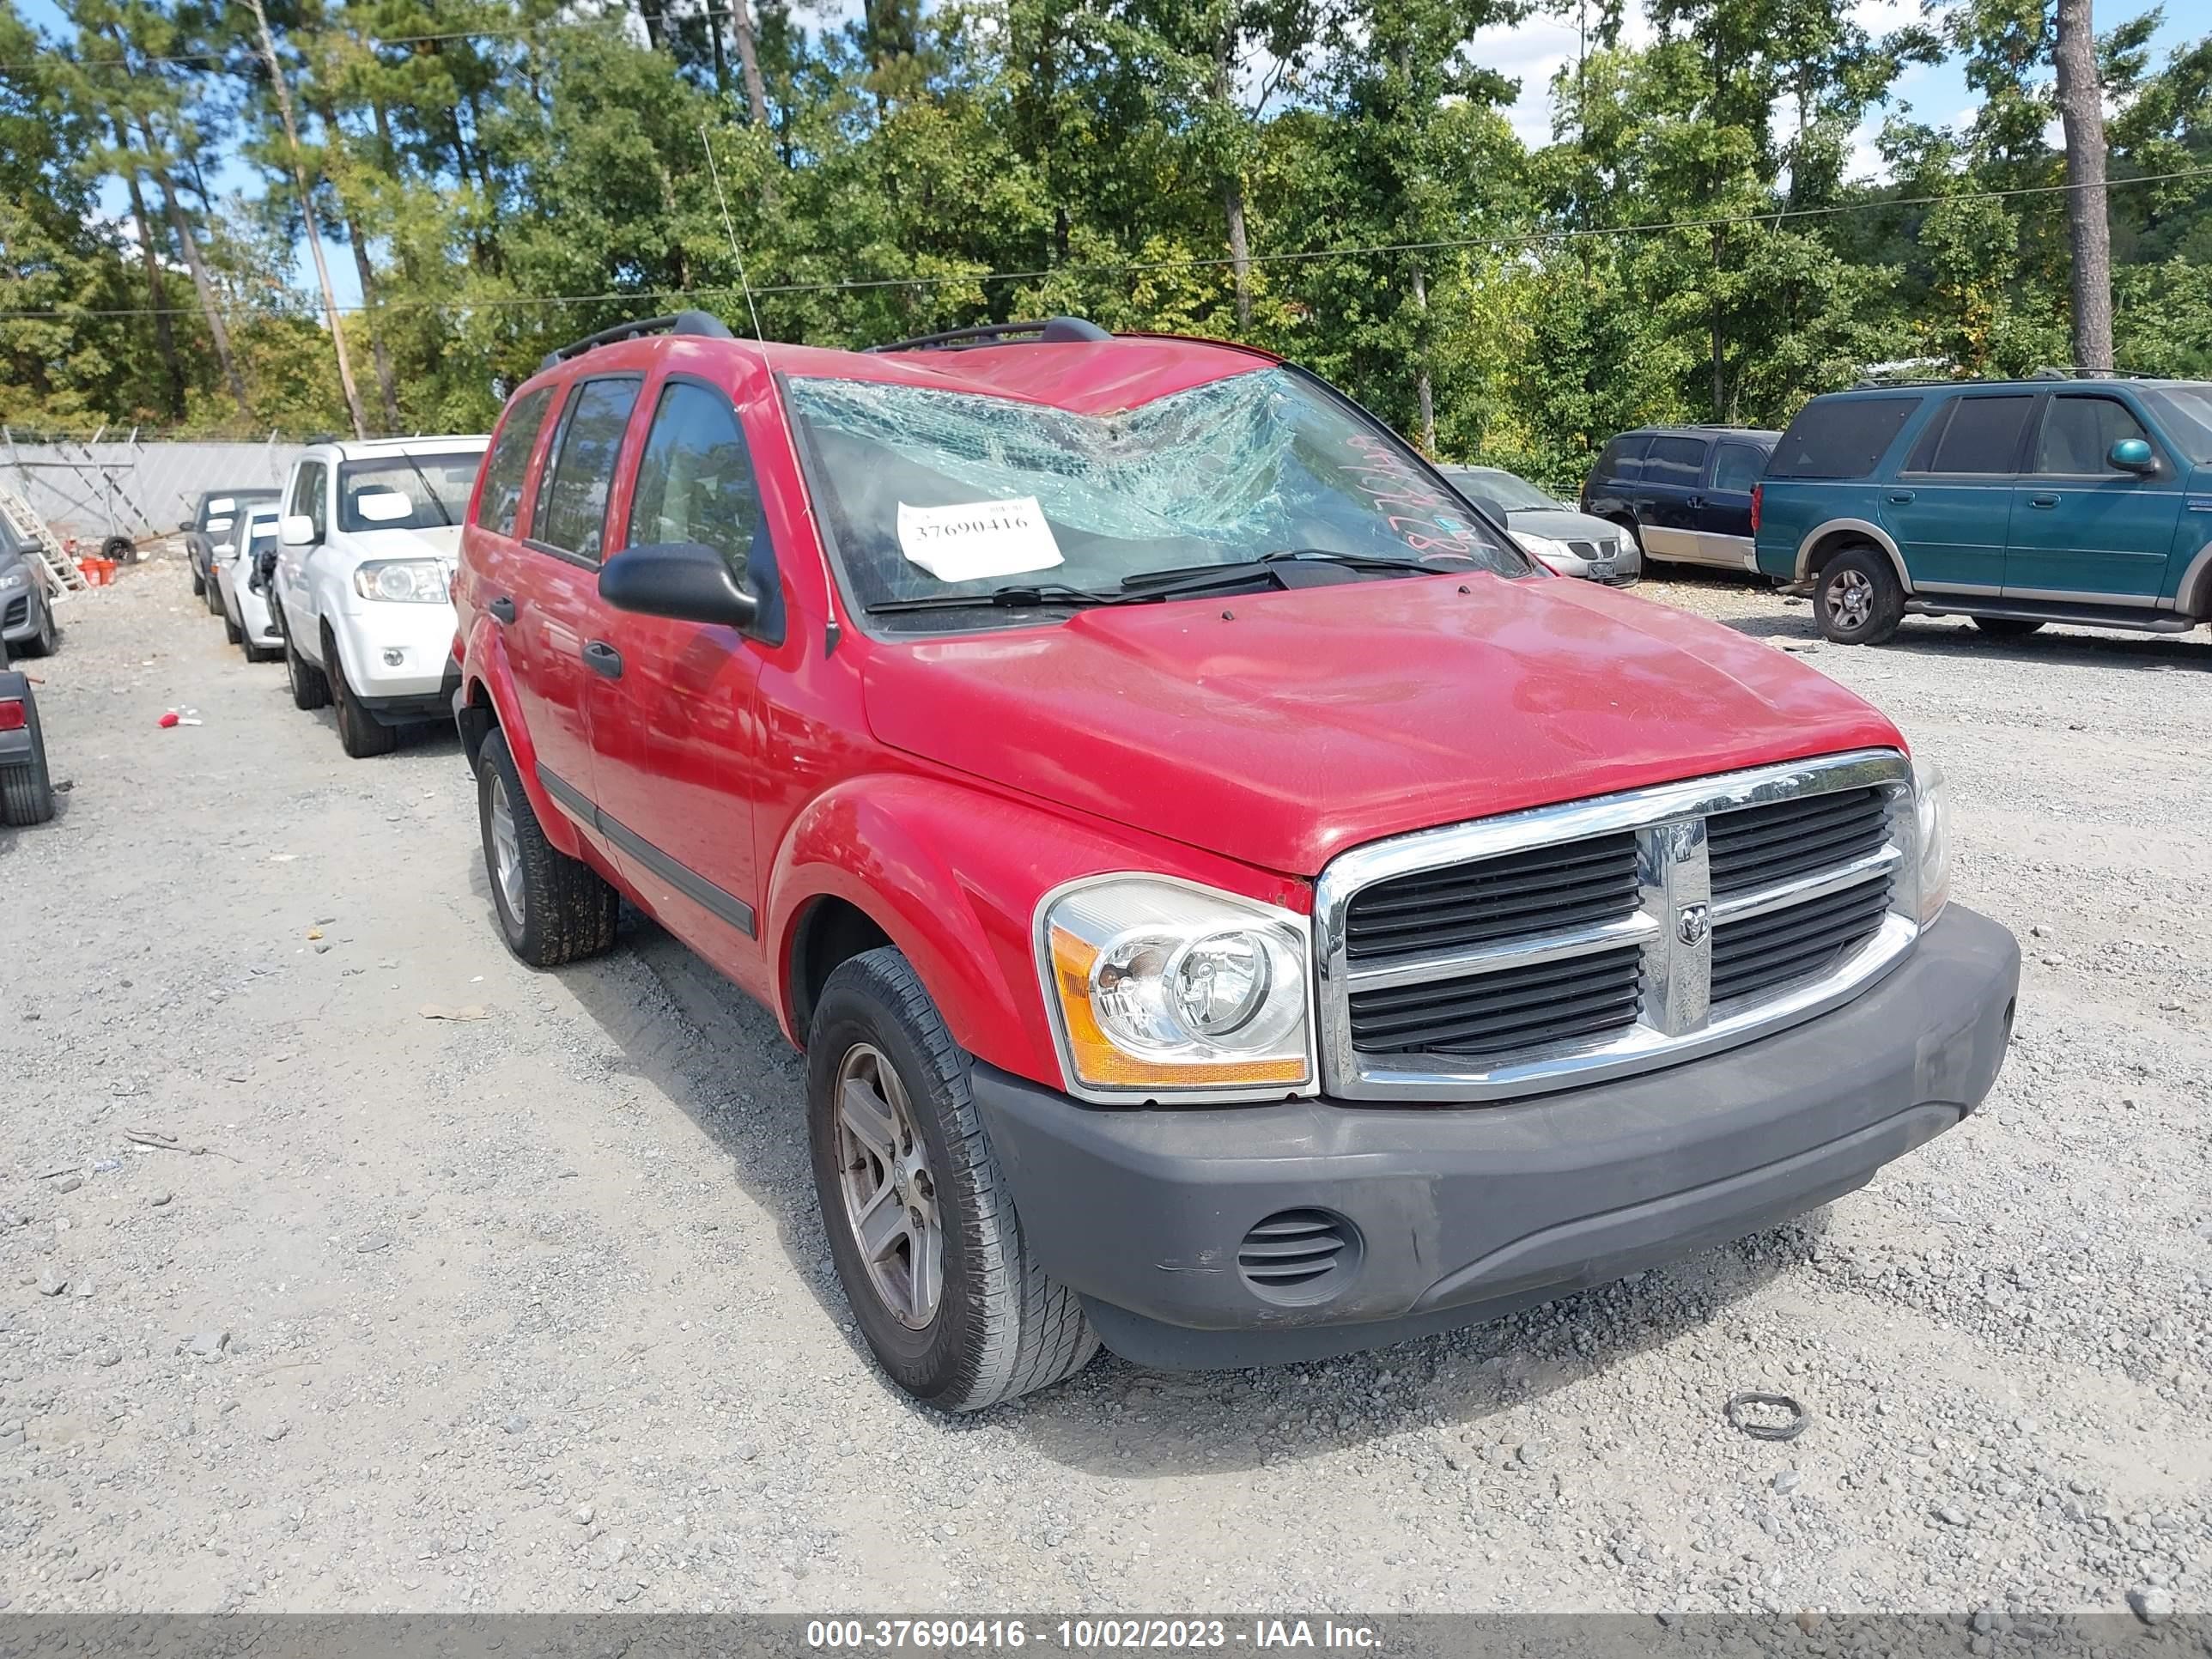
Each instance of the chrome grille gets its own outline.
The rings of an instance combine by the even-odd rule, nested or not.
[[[1909,764],[1893,751],[1860,751],[1443,827],[1355,849],[1322,872],[1316,904],[1324,1088],[1351,1099],[1488,1099],[1559,1088],[1693,1057],[1811,1016],[1854,994],[1899,958],[1917,932]]]
[[[1354,896],[1346,918],[1346,952],[1352,962],[1364,962],[1474,945],[1624,917],[1633,915],[1641,901],[1636,836],[1624,834],[1517,854],[1377,883]]]
[[[1888,838],[1888,803],[1882,791],[1870,787],[1835,792],[1719,814],[1708,825],[1712,892],[1717,897],[1749,890],[1845,863],[1878,850]]]

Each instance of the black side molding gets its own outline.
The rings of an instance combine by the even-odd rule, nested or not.
[[[707,879],[602,811],[580,791],[541,763],[535,768],[537,779],[548,793],[570,816],[601,834],[678,892],[750,938],[756,935],[756,913],[750,904]]]

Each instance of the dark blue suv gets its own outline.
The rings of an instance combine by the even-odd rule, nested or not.
[[[1755,572],[1752,494],[1781,434],[1771,430],[1713,426],[1645,427],[1608,441],[1585,482],[1580,500],[1583,513],[1613,521],[1632,533],[1646,558]]]

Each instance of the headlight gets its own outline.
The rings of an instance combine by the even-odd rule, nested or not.
[[[21,563],[16,563],[3,570],[0,570],[0,591],[9,591],[28,586],[29,571]]]
[[[1048,1004],[1071,1088],[1087,1095],[1138,1098],[1168,1091],[1233,1091],[1249,1098],[1279,1096],[1306,1086],[1313,1078],[1308,980],[1309,933],[1305,918],[1257,902],[1160,878],[1111,875],[1063,890],[1040,908],[1037,945]]]
[[[1948,788],[1942,769],[1930,759],[1914,757],[1913,777],[1918,869],[1919,921],[1923,928],[1937,918],[1949,898],[1948,818]]]
[[[354,573],[353,584],[357,593],[368,599],[419,603],[446,603],[449,599],[447,576],[442,562],[434,559],[401,559],[366,562]]]
[[[1512,532],[1513,539],[1524,550],[1556,572],[1577,557],[1566,544],[1559,540],[1528,532]]]

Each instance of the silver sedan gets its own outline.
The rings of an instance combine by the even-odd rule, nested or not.
[[[1520,547],[1557,573],[1616,586],[1631,586],[1641,577],[1641,552],[1632,533],[1610,521],[1584,514],[1510,472],[1494,467],[1442,467],[1443,475],[1471,500],[1495,509]]]

